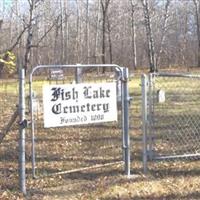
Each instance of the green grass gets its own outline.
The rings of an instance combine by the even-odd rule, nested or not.
[[[15,96],[18,92],[18,80],[14,80],[15,79],[11,80],[0,80],[0,93],[8,93],[12,95],[14,94]]]

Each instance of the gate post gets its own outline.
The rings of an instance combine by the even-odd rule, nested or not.
[[[123,123],[123,131],[124,153],[125,168],[125,172],[127,176],[130,176],[130,145],[129,128],[129,98],[128,81],[128,68],[123,68],[122,71],[122,93],[123,91],[122,100],[123,101],[122,103]]]
[[[26,176],[25,167],[25,130],[26,126],[25,113],[25,71],[24,69],[20,69],[19,72],[19,116],[20,120],[19,127],[19,179],[20,191],[24,194],[26,194],[26,184],[25,186],[26,179],[25,174]]]
[[[147,78],[147,77],[144,73],[141,78],[142,85],[141,83],[142,89],[142,124],[143,140],[142,138],[143,142],[143,168],[145,175],[147,172],[147,83],[148,85]]]

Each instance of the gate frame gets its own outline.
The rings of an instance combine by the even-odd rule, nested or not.
[[[25,152],[25,137],[26,133],[27,121],[25,117],[25,111],[26,107],[25,102],[26,101],[25,94],[25,72],[24,68],[20,68],[19,71],[19,105],[18,109],[19,119],[19,139],[18,143],[19,149],[19,187],[21,192],[25,195],[26,195],[26,168],[25,163],[26,165]]]
[[[152,117],[154,110],[154,102],[152,102],[152,90],[153,82],[155,77],[172,77],[179,78],[177,77],[184,78],[195,78],[200,80],[200,75],[191,74],[179,73],[156,72],[154,73],[149,73],[148,75],[144,74],[141,77],[142,100],[142,130],[143,138],[142,136],[143,148],[143,172],[146,174],[148,170],[148,160],[158,160],[171,159],[184,158],[191,157],[200,156],[200,153],[198,154],[175,155],[159,156],[156,157],[153,151],[153,140],[152,131],[153,130],[148,127],[153,124]],[[150,97],[149,99],[148,101],[148,97]]]
[[[101,68],[105,67],[114,68],[117,74],[118,74],[118,78],[121,82],[121,98],[122,124],[122,148],[124,167],[125,173],[129,178],[130,176],[130,146],[129,125],[129,105],[130,97],[129,99],[128,78],[128,68],[122,67],[118,65],[114,64],[78,64],[76,65],[39,65],[33,68],[29,76],[29,93],[30,103],[31,125],[31,133],[32,149],[31,147],[32,155],[32,174],[33,178],[36,178],[35,168],[35,128],[34,124],[33,103],[33,90],[32,86],[33,78],[34,73],[39,69],[64,68],[62,69],[74,69],[78,72],[78,69],[91,68]]]

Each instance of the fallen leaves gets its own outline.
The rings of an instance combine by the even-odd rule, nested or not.
[[[17,193],[13,193],[9,191],[3,191],[2,194],[0,190],[0,200],[24,200],[24,198],[22,194]]]

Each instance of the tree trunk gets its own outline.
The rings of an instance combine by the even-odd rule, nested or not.
[[[76,60],[78,64],[80,61],[79,50],[80,46],[79,41],[79,28],[80,18],[79,14],[80,16],[79,4],[78,0],[76,0],[77,11],[76,24]]]
[[[107,23],[108,35],[109,49],[109,62],[111,65],[113,61],[112,50],[112,45],[111,32],[111,28],[109,19],[107,16]]]
[[[105,64],[106,63],[105,58],[105,51],[106,35],[105,37],[106,29],[106,19],[108,8],[110,1],[111,0],[101,0],[102,16],[102,54],[101,56],[102,64]],[[101,72],[105,73],[106,69],[107,68],[103,68],[103,71]]]
[[[133,0],[130,0],[131,6],[131,37],[132,53],[132,61],[133,67],[136,71],[137,65],[137,53],[136,48],[137,50],[136,45],[136,31],[135,22],[135,18],[134,14],[135,16],[136,6],[138,5],[134,4]]]
[[[59,64],[59,59],[60,61],[59,56],[59,47],[58,43],[59,43],[58,39],[59,33],[60,20],[61,16],[60,15],[57,19],[56,27],[55,28],[54,43],[54,59],[53,57],[54,61],[54,64]]]
[[[146,30],[146,34],[148,47],[148,56],[149,60],[150,72],[154,72],[157,71],[157,68],[155,64],[155,59],[154,42],[152,33],[151,20],[149,9],[149,0],[141,0],[143,7],[144,17]]]
[[[200,1],[198,0],[193,0],[195,8],[196,25],[197,32],[198,48],[197,53],[197,57],[198,67],[200,67],[200,12],[199,14],[200,10]]]
[[[87,64],[91,63],[90,62],[90,39],[89,41],[90,37],[90,33],[89,18],[89,0],[86,0],[86,39],[87,53]]]
[[[102,21],[103,19],[102,24],[102,53],[101,51],[102,55],[101,56],[102,64],[105,64],[105,11],[103,11],[103,17]]]
[[[95,35],[95,44],[94,51],[95,49],[94,56],[94,61],[95,65],[97,63],[97,59],[99,56],[98,48],[99,40],[99,32],[100,18],[100,0],[98,0],[98,9],[96,19],[96,27],[95,32],[96,30]],[[99,68],[98,71],[99,73]]]
[[[15,111],[8,122],[8,124],[4,127],[2,132],[0,134],[0,145],[2,143],[3,139],[7,136],[13,125],[16,121],[19,114],[19,111],[18,106],[16,110],[17,111]]]
[[[34,0],[30,0],[32,1],[29,1],[29,20],[28,25],[29,23],[28,29],[28,33],[26,43],[26,48],[24,58],[24,63],[23,67],[24,65],[25,74],[27,73],[28,65],[30,61],[31,49],[32,40],[33,34],[33,13],[35,5],[35,1]]]
[[[160,64],[161,55],[164,49],[163,48],[164,43],[166,39],[166,34],[168,22],[169,12],[169,8],[171,0],[167,0],[166,4],[165,5],[164,20],[162,27],[161,33],[161,37],[160,46],[159,46],[157,55],[156,60],[156,65],[157,67],[161,65]]]

